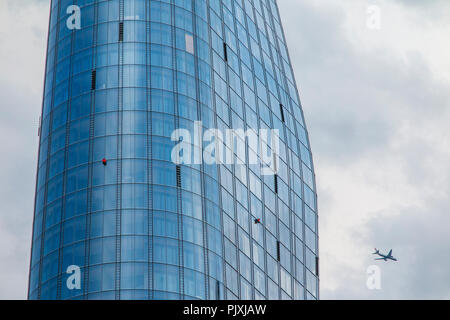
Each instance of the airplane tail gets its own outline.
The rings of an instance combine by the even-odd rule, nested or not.
[[[376,248],[375,247],[375,252],[372,254],[379,254],[379,250]]]

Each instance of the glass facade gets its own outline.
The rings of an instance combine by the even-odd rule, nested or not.
[[[319,299],[316,187],[309,142],[297,89],[275,0],[52,0],[51,7],[41,127],[28,295],[30,299]],[[170,155],[177,142],[170,138],[176,128],[194,129],[194,121],[201,121],[204,129],[279,129],[280,147],[277,175],[262,175],[260,166],[249,164],[248,156],[258,151],[249,148],[241,164],[174,164]],[[67,285],[69,266],[79,266],[81,287],[74,289]],[[74,12],[73,6],[80,8],[80,28],[68,28]]]

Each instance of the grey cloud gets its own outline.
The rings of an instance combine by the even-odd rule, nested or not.
[[[1,68],[4,72],[0,74],[0,142],[1,148],[0,175],[1,179],[0,188],[0,299],[26,299],[33,213],[37,152],[38,138],[37,133],[39,116],[42,98],[42,83],[43,75],[38,74],[44,70],[33,63],[38,60],[42,64],[46,61],[43,56],[45,39],[44,29],[48,22],[48,2],[39,1],[40,5],[36,6],[36,1],[28,1],[22,0],[12,1],[2,2],[2,9],[5,8],[8,19],[0,22],[1,29],[8,31],[0,34],[0,62]],[[28,21],[24,13],[36,15]],[[18,36],[20,34],[20,41],[15,41]],[[39,83],[32,80],[38,79]]]
[[[411,189],[418,193],[423,206],[401,204],[377,213],[367,207],[365,224],[347,224],[346,230],[358,247],[367,252],[367,257],[359,256],[345,264],[338,260],[339,252],[330,251],[329,243],[321,243],[321,255],[322,273],[322,298],[329,299],[433,299],[450,298],[449,253],[450,245],[448,205],[450,190],[442,190],[442,185],[447,185],[450,178],[450,158],[446,150],[440,150],[437,141],[430,141],[429,129],[435,135],[446,132],[450,115],[450,86],[438,78],[418,49],[408,52],[402,57],[381,42],[379,48],[372,51],[362,50],[351,34],[344,29],[346,18],[345,6],[324,5],[326,1],[278,1],[303,105],[318,175],[325,179],[320,170],[340,167],[350,175],[360,162],[371,164],[375,170],[378,166],[391,165],[397,169]],[[396,264],[381,264],[383,289],[379,291],[366,289],[366,270],[360,270],[361,261],[366,267],[374,263],[370,254],[375,245],[387,250],[392,246],[400,261]],[[336,198],[333,188],[339,185],[339,181],[330,181],[325,189],[318,183],[320,232],[325,232],[338,204],[358,197],[357,193],[342,199]],[[439,12],[448,12],[450,5],[446,2],[421,1],[424,12],[414,7],[419,20],[441,17]],[[384,184],[393,190],[401,187],[388,180]],[[409,125],[411,137],[405,136],[402,131],[405,124]],[[324,281],[333,279],[338,286],[328,286]],[[406,8],[413,5],[409,0],[403,2]],[[382,5],[385,1],[367,1]],[[434,139],[448,139],[445,135]],[[393,193],[391,198],[402,197]],[[336,244],[342,239],[335,239]]]
[[[26,294],[29,258],[30,251],[36,166],[37,142],[37,114],[40,106],[39,97],[23,93],[21,90],[0,81],[0,101],[2,101],[2,116],[0,120],[0,143],[2,147],[2,162],[0,168],[0,174],[2,181],[0,187],[0,299],[26,299]]]
[[[362,155],[375,149],[386,150],[391,137],[395,134],[399,127],[400,121],[408,118],[418,122],[443,112],[449,105],[450,95],[444,86],[434,80],[428,67],[419,54],[412,51],[408,57],[409,63],[405,62],[388,50],[383,52],[361,53],[352,43],[341,27],[344,22],[344,7],[341,12],[328,11],[322,7],[315,6],[306,1],[288,2],[283,9],[283,17],[290,21],[295,21],[296,30],[290,25],[285,28],[306,117],[312,142],[313,152],[326,155],[325,159],[348,163]],[[302,19],[294,19],[294,5],[301,14]],[[313,32],[302,32],[309,29]]]

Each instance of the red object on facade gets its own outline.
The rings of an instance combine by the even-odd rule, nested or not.
[[[257,224],[261,223],[261,219],[257,218],[259,219],[255,219],[255,224]]]
[[[107,161],[104,157],[102,160],[103,165],[107,166],[105,165],[107,165]]]

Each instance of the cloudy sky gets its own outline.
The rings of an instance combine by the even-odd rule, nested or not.
[[[450,134],[448,129],[450,120],[450,3],[446,0],[278,0],[312,143],[317,177],[320,219],[321,299],[450,299]],[[22,299],[26,297],[37,152],[37,130],[42,98],[42,86],[49,4],[44,0],[0,0],[0,142],[2,153],[0,163],[0,299]],[[375,263],[371,254],[375,246],[387,252],[391,247],[399,261],[395,263]],[[381,290],[369,290],[366,285],[368,268],[373,264],[380,268]],[[377,12],[380,18],[377,29]]]

